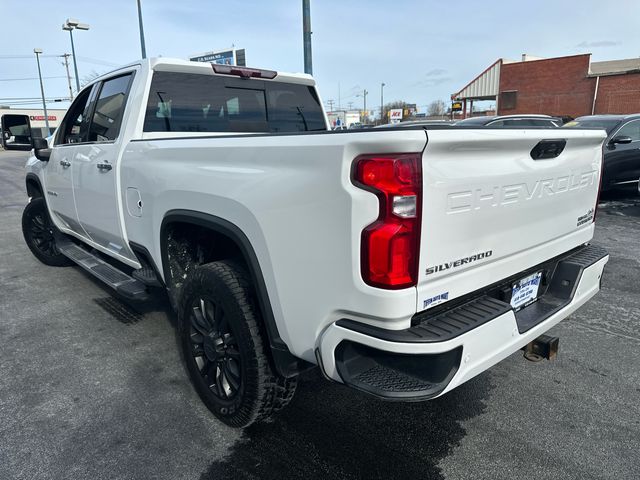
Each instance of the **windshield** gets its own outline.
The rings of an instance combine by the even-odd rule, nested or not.
[[[598,119],[595,118],[591,119],[578,119],[568,122],[561,127],[566,128],[601,128],[606,130],[607,134],[610,134],[621,121],[618,119]]]

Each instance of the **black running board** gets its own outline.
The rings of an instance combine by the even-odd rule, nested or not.
[[[86,271],[112,288],[119,294],[128,299],[141,301],[148,299],[148,294],[144,283],[131,277],[116,267],[108,263],[79,245],[65,238],[58,238],[56,245],[59,251],[64,255]]]

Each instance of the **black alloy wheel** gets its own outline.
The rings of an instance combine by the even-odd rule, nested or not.
[[[212,393],[222,401],[232,399],[239,391],[242,385],[241,372],[241,358],[238,345],[230,324],[225,320],[225,312],[221,305],[208,298],[200,298],[193,303],[190,318],[190,338],[192,346],[192,355],[202,377],[209,387]]]
[[[27,245],[33,254],[42,262],[47,265],[54,266],[65,266],[72,265],[72,262],[59,251],[56,245],[56,235],[57,231],[51,220],[47,211],[45,200],[41,197],[37,197],[32,199],[26,206],[23,212],[22,221],[23,236]]]
[[[272,370],[266,337],[251,280],[243,265],[231,260],[224,260],[198,266],[188,275],[180,292],[179,327],[183,355],[191,381],[203,402],[216,417],[231,427],[245,427],[254,422],[265,419],[288,404],[292,398],[297,385],[297,378],[283,378]]]

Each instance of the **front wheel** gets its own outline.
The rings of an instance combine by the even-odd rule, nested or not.
[[[23,212],[22,221],[22,229],[24,238],[27,245],[33,254],[43,263],[50,266],[68,266],[73,263],[59,251],[57,247],[54,233],[56,228],[53,224],[48,214],[45,200],[41,197],[37,197],[32,199],[26,206]]]
[[[233,262],[221,261],[198,266],[186,281],[182,290],[180,314],[180,337],[187,368],[192,382],[205,405],[224,423],[233,427],[245,427],[256,421],[266,418],[290,401],[296,388],[297,380],[283,378],[275,374],[270,365],[259,324],[259,314],[254,304],[252,286],[247,274],[241,266]]]

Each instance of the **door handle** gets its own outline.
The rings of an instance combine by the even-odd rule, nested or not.
[[[71,166],[71,163],[69,161],[65,160],[61,160],[59,163],[63,168],[67,168]]]
[[[96,165],[99,170],[104,171],[109,171],[112,169],[112,165],[107,162],[103,163],[99,163]]]

